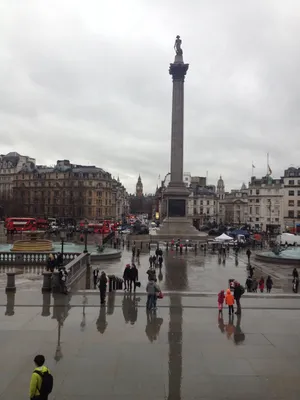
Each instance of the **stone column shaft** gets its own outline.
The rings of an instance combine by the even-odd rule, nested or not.
[[[175,79],[173,83],[172,115],[171,146],[171,182],[183,182],[183,150],[184,134],[183,130],[184,124],[184,81]]]

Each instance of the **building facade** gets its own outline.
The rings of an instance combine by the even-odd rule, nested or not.
[[[258,180],[256,177],[252,177],[249,184],[248,197],[248,220],[251,227],[271,233],[276,233],[284,228],[284,184],[283,179],[274,179],[270,176],[266,176]]]
[[[72,218],[77,220],[86,218],[90,220],[117,219],[126,207],[125,200],[120,206],[120,204],[126,196],[126,190],[120,183],[114,183],[110,174],[102,169],[94,166],[86,166],[71,164],[69,160],[59,160],[54,167],[37,166],[33,164],[25,164],[15,176],[13,192],[14,199],[18,202],[22,202],[22,209],[19,214],[23,216],[40,217],[59,217]],[[120,196],[120,192],[125,193]]]
[[[14,213],[19,206],[15,203],[13,197],[13,191],[15,176],[23,167],[23,166],[28,164],[34,166],[36,160],[28,156],[23,156],[16,152],[11,152],[5,155],[0,155],[0,206],[3,214],[10,215]]]
[[[300,168],[295,168],[291,167],[284,171],[284,176],[282,177],[284,185],[283,212],[284,226],[284,230],[295,231],[296,226],[300,224]]]
[[[224,223],[228,225],[235,225],[235,226],[247,224],[248,220],[248,191],[244,183],[240,190],[231,190],[231,192],[225,193],[223,197],[219,201],[219,222],[220,224]]]

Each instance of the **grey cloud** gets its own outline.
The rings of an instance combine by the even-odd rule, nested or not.
[[[158,175],[164,176],[169,169],[172,83],[167,69],[174,58],[173,43],[176,34],[182,35],[185,61],[190,63],[185,90],[185,171],[204,176],[208,170],[209,182],[215,184],[219,174],[223,175],[227,188],[236,188],[250,178],[252,160],[256,166],[255,172],[258,176],[266,173],[266,152],[270,153],[271,166],[275,175],[280,176],[287,166],[299,164],[300,82],[298,78],[300,64],[299,49],[300,42],[299,27],[300,7],[297,1],[272,0],[245,2],[234,0],[223,1],[191,0],[184,3],[178,0],[152,1],[141,0],[115,1],[107,4],[96,1],[54,0],[50,3],[33,0],[22,7],[20,2],[7,0],[1,3],[0,24],[0,133],[2,148],[35,156],[39,163],[55,163],[58,158],[68,158],[74,162],[96,164],[119,176],[129,191],[133,191],[140,172],[147,192],[155,190]]]

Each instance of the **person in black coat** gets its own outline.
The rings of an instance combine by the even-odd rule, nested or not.
[[[102,306],[103,304],[104,306],[106,297],[107,281],[107,277],[104,271],[102,271],[100,276],[98,280],[99,289],[100,293],[100,300]]]
[[[132,267],[130,269],[130,276],[129,274],[130,279],[130,283],[129,288],[130,292],[132,292],[132,285],[135,293],[136,289],[136,283],[138,280],[138,270],[135,265],[136,264],[132,264]]]

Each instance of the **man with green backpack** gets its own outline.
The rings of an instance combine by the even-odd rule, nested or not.
[[[45,357],[42,355],[38,355],[34,358],[34,362],[36,366],[35,370],[33,371],[30,383],[30,390],[29,392],[30,396],[30,400],[48,400],[48,395],[52,392],[53,386],[53,377],[50,372],[48,368],[44,365],[45,361]]]

